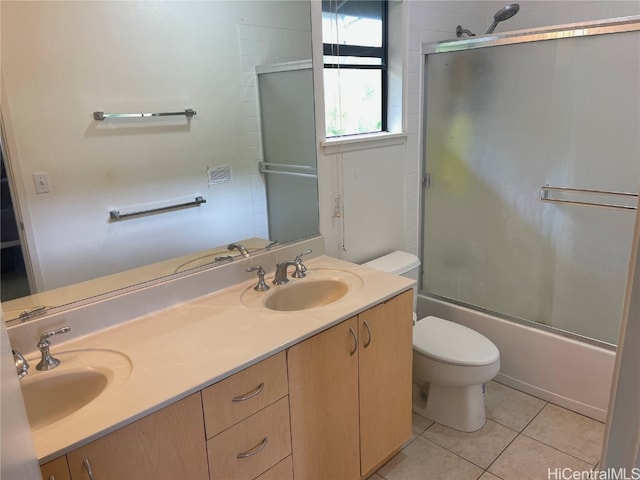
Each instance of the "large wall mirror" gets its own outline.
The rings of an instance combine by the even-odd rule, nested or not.
[[[232,261],[233,257],[318,234],[318,213],[309,1],[140,1],[122,2],[8,1],[1,3],[2,131],[3,170],[2,307],[5,321],[31,309],[57,307],[194,268]],[[6,238],[12,229],[4,226],[14,212],[18,220],[15,238]],[[4,271],[19,267],[15,255],[24,257],[26,276]],[[181,115],[110,117],[108,114],[177,113]],[[244,248],[228,250],[231,243],[241,243]]]

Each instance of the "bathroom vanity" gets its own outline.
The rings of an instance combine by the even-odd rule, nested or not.
[[[51,352],[63,360],[60,368],[47,372],[31,371],[28,377],[60,376],[83,370],[105,371],[110,380],[103,392],[72,413],[32,431],[44,479],[122,479],[167,478],[212,479],[365,478],[398,451],[411,434],[412,283],[407,279],[324,256],[307,261],[307,276],[263,292],[254,292],[255,278],[88,335],[52,345]],[[127,364],[114,367],[113,377],[100,364],[101,355],[126,357]],[[94,355],[93,364],[82,366],[77,362]],[[29,355],[29,362],[37,361],[36,355]],[[266,277],[268,285],[273,278],[273,272]]]

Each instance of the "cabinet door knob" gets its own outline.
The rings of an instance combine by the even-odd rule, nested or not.
[[[241,453],[237,454],[237,458],[240,459],[247,458],[252,456],[258,453],[267,445],[268,441],[268,437],[265,437],[257,446],[243,453]]]
[[[358,348],[358,340],[357,336],[352,327],[350,327],[349,330],[354,340],[354,347],[352,351],[350,353],[351,356],[355,354],[357,352]]]
[[[83,464],[88,474],[89,478],[89,480],[94,480],[92,469],[89,461],[86,457],[83,461]]]
[[[368,321],[364,321],[364,326],[366,329],[368,334],[368,338],[366,342],[364,344],[364,348],[366,348],[370,345],[372,338],[372,334],[369,326],[367,322]]]
[[[259,394],[264,388],[264,383],[260,383],[255,389],[243,395],[232,398],[232,402],[240,402],[245,401]]]

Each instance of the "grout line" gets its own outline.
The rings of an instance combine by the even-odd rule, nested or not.
[[[486,467],[486,471],[487,471],[493,475],[498,476],[489,471],[491,467],[501,456],[515,441],[521,434],[522,433],[518,433],[498,454],[488,466]]]
[[[541,444],[549,447],[559,452],[569,456],[584,463],[586,463],[592,467],[596,466],[595,465],[589,461],[583,459],[576,456],[572,454],[559,449],[559,448],[544,442],[539,439],[532,437],[529,435],[523,433],[522,435]]]

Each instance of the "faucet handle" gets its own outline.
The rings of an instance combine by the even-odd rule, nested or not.
[[[312,249],[307,249],[297,254],[294,261],[298,264],[299,268],[292,274],[292,277],[297,278],[304,278],[306,275],[307,268],[302,262],[302,256],[312,253]]]
[[[16,350],[12,350],[14,360],[18,378],[22,378],[28,374],[29,364],[22,354]]]
[[[38,344],[38,348],[41,348],[41,346],[44,346],[45,342],[49,345],[48,338],[50,337],[59,334],[65,333],[70,331],[71,327],[67,325],[57,329],[43,333],[40,337],[40,339]]]
[[[41,335],[39,343],[37,345],[41,352],[41,361],[36,365],[36,369],[40,371],[47,371],[55,368],[62,362],[52,356],[49,349],[50,345],[48,338],[55,335],[65,333],[71,330],[70,326],[67,325],[51,331],[46,332]]]
[[[258,266],[247,267],[245,271],[250,272],[257,271],[258,279],[258,284],[254,288],[255,291],[266,291],[270,289],[270,288],[266,283],[264,279],[265,275],[265,271],[262,266],[258,265]]]

